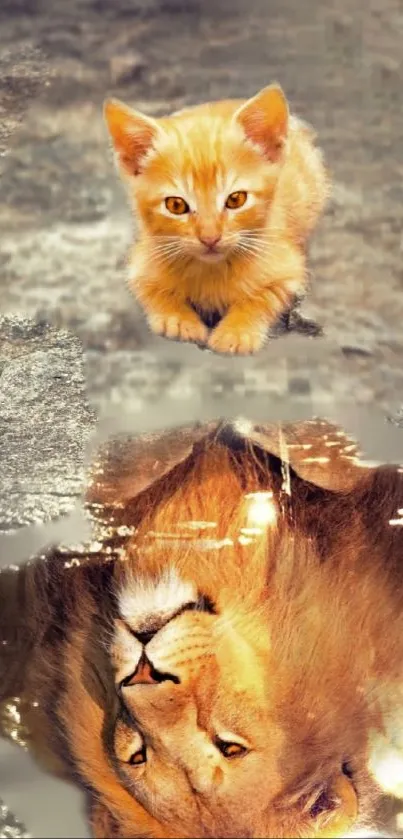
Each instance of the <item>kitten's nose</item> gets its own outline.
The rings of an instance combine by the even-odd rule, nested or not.
[[[208,236],[200,237],[200,242],[204,245],[210,250],[213,250],[218,243],[220,241],[221,237],[220,235],[216,236]]]

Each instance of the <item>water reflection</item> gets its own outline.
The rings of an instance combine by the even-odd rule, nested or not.
[[[402,550],[403,478],[401,466],[369,466],[361,461],[356,444],[337,427],[318,421],[278,426],[218,423],[186,432],[186,446],[181,446],[181,430],[170,447],[164,435],[132,439],[126,436],[109,442],[98,454],[91,471],[85,507],[93,535],[86,544],[60,546],[17,570],[11,567],[1,573],[1,725],[4,736],[33,752],[44,768],[62,777],[74,777],[90,789],[90,819],[95,836],[337,836],[382,824],[386,811],[382,791],[399,798],[403,785],[403,745],[401,739],[403,636]],[[399,807],[395,807],[387,829],[399,828]]]

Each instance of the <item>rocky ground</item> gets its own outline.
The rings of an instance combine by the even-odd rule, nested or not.
[[[13,532],[16,528],[56,518],[66,512],[83,489],[85,449],[94,418],[86,403],[81,343],[72,335],[41,324],[30,325],[27,321],[15,317],[0,319],[0,558],[1,554],[1,533]]]
[[[31,524],[69,511],[83,484],[83,446],[94,423],[93,415],[120,418],[129,411],[149,418],[150,424],[221,414],[258,402],[278,417],[296,418],[319,403],[330,406],[351,399],[370,411],[396,414],[403,403],[403,304],[402,239],[403,203],[403,72],[401,62],[403,14],[400,0],[306,0],[52,0],[2,0],[0,7],[0,359],[1,388],[0,421],[0,531]],[[295,111],[314,125],[334,178],[333,198],[311,245],[312,288],[302,312],[323,324],[326,338],[281,337],[254,360],[220,359],[185,345],[179,347],[151,337],[125,285],[124,261],[132,227],[123,192],[115,174],[102,117],[102,101],[111,93],[155,116],[186,104],[213,98],[249,95],[276,78],[283,86]],[[83,389],[81,345],[89,405]]]
[[[367,0],[298,3],[293,0],[112,0],[17,0],[2,0],[0,34],[6,58],[12,48],[19,57],[32,45],[46,56],[43,75],[31,55],[32,74],[28,77],[21,62],[5,70],[2,81],[8,111],[13,101],[29,104],[3,165],[0,217],[0,299],[3,313],[21,312],[69,328],[81,338],[85,349],[89,395],[98,411],[108,410],[112,405],[132,409],[178,379],[178,369],[164,363],[164,349],[149,336],[125,285],[124,262],[131,224],[122,190],[113,170],[102,114],[102,100],[111,93],[154,115],[207,98],[250,94],[274,78],[282,83],[296,111],[315,125],[336,185],[325,219],[311,246],[312,292],[303,310],[321,321],[334,349],[324,352],[317,340],[317,358],[292,357],[274,376],[266,350],[253,364],[253,386],[263,395],[286,394],[310,385],[314,369],[329,397],[353,393],[359,402],[396,410],[403,394],[403,278],[401,266],[403,202],[401,171],[403,128],[401,49],[403,21],[399,0]],[[246,385],[243,371],[215,364],[221,388]],[[187,347],[183,346],[180,387],[185,386]],[[344,348],[344,365],[337,347]]]

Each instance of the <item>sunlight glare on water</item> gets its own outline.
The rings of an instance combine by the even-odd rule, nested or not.
[[[247,518],[248,528],[259,527],[263,527],[276,524],[277,518],[277,509],[273,497],[272,491],[265,491],[263,492],[248,493],[245,497],[248,502]]]

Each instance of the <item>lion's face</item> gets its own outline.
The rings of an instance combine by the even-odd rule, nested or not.
[[[355,817],[357,804],[354,788],[343,768],[343,754],[329,755],[325,776],[318,777],[308,758],[299,765],[286,767],[288,730],[276,718],[270,649],[271,642],[265,610],[245,611],[235,593],[232,604],[215,606],[209,599],[201,597],[192,583],[180,580],[173,570],[152,581],[137,580],[120,595],[120,616],[115,623],[111,654],[117,700],[115,717],[108,736],[111,760],[120,782],[133,798],[132,826],[115,835],[150,835],[139,827],[138,805],[153,818],[152,835],[234,837],[338,835]],[[130,826],[130,810],[124,813]]]
[[[172,839],[176,837],[344,837],[349,830],[370,825],[381,793],[371,777],[374,759],[400,730],[403,617],[401,574],[402,529],[394,526],[403,494],[401,469],[375,469],[348,491],[320,488],[290,471],[286,482],[280,464],[255,450],[228,450],[215,439],[194,451],[178,472],[123,504],[116,534],[124,523],[125,541],[107,538],[101,556],[67,559],[64,551],[51,553],[52,562],[29,565],[24,583],[30,610],[23,634],[24,681],[29,707],[29,726],[75,775],[89,793],[91,825],[95,839]],[[315,460],[309,443],[303,443],[303,461]],[[14,605],[20,619],[22,587],[19,582]],[[103,513],[110,534],[109,505]],[[41,640],[26,645],[26,634]]]
[[[177,818],[185,835],[216,835],[219,825],[219,836],[246,836],[263,825],[268,792],[274,799],[281,787],[278,765],[282,735],[270,714],[270,706],[267,651],[269,643],[267,628],[263,620],[224,612],[215,615],[213,605],[202,601],[191,584],[182,582],[172,575],[155,584],[154,592],[148,590],[148,615],[141,608],[145,593],[142,585],[124,597],[124,620],[117,622],[113,656],[116,687],[121,697],[123,711],[118,718],[113,740],[120,773],[141,803],[164,823],[169,813]],[[251,801],[255,813],[251,820]],[[163,613],[157,608],[163,603]]]
[[[373,790],[367,769],[373,730],[379,726],[377,680],[390,670],[377,640],[385,635],[385,626],[400,626],[401,605],[391,610],[388,581],[380,575],[376,549],[370,551],[358,518],[351,515],[345,529],[340,527],[341,511],[346,519],[346,500],[300,488],[300,508],[295,477],[292,509],[288,516],[282,492],[269,471],[258,482],[253,471],[243,482],[219,449],[212,450],[212,465],[201,457],[194,477],[153,508],[145,499],[135,534],[113,567],[112,596],[107,610],[101,609],[107,593],[98,585],[81,591],[60,658],[63,669],[63,690],[56,709],[75,767],[92,794],[91,820],[95,836],[117,839],[191,837],[341,837],[371,814],[369,798]],[[214,523],[215,539],[193,537],[194,528]],[[271,501],[249,520],[254,495]],[[327,536],[337,532],[337,542]]]

